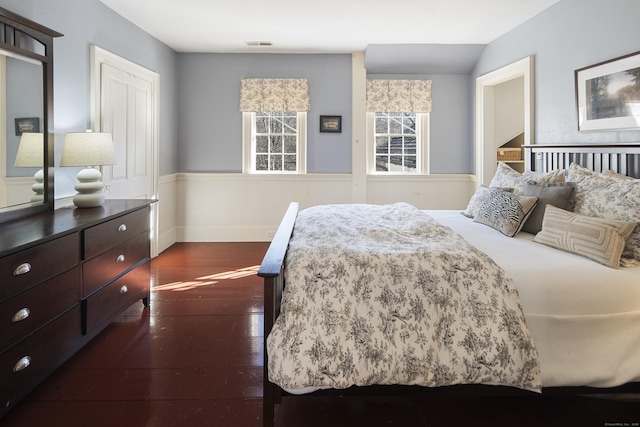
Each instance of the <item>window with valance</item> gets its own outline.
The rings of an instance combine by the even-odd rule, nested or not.
[[[367,131],[368,149],[368,172],[374,174],[386,173],[399,174],[423,174],[428,173],[428,137],[429,115],[432,109],[431,88],[431,80],[387,80],[368,79],[366,85]]]
[[[247,78],[241,80],[240,109],[243,114],[243,137],[245,149],[244,170],[251,173],[306,173],[306,117],[310,107],[308,84],[307,79],[272,79]]]

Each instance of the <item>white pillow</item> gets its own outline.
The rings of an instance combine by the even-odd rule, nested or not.
[[[520,196],[515,195],[509,192],[499,191],[491,191],[488,198],[483,202],[474,219],[474,221],[491,227],[499,231],[503,234],[509,237],[513,237],[519,232],[538,201],[538,197]]]
[[[524,193],[524,188],[527,181],[535,181],[538,183],[564,182],[564,177],[565,173],[564,169],[559,169],[546,173],[527,171],[523,173],[516,171],[504,162],[499,162],[497,168],[496,172],[490,183],[490,187],[498,187],[513,188],[513,193],[516,195],[520,195]]]
[[[621,221],[640,223],[640,180],[630,179],[621,179],[595,172],[576,164],[572,163],[568,169],[567,181],[576,183],[576,195],[574,203],[574,212],[584,215]],[[640,229],[636,228],[627,241],[625,249],[622,255],[622,259],[631,259],[640,261]],[[623,261],[623,265],[640,264],[639,262]]]
[[[533,241],[583,256],[610,267],[619,268],[621,256],[627,239],[637,225],[633,222],[626,222],[586,216],[567,211],[547,204],[541,230],[535,237]]]

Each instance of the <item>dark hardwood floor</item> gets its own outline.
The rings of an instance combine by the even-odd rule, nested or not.
[[[0,423],[4,426],[191,426],[262,426],[263,304],[261,281],[255,273],[267,247],[267,243],[189,243],[173,245],[152,262],[152,296],[150,308],[144,309],[140,303],[132,307],[14,408]],[[573,426],[640,425],[640,401],[578,396],[525,395],[521,396],[434,396],[424,397],[377,397],[355,398],[325,397],[308,398],[288,397],[276,408],[276,426],[299,426]]]

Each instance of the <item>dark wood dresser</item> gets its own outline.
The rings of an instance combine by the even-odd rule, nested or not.
[[[102,207],[86,209],[64,208],[0,224],[0,418],[39,383],[103,329],[119,314],[139,299],[148,306],[150,291],[150,255],[149,236],[151,200],[107,200]]]

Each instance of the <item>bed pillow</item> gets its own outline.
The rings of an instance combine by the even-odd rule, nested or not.
[[[632,222],[618,221],[582,215],[564,210],[547,204],[543,220],[542,229],[535,237],[533,241],[586,257],[609,267],[618,268],[620,264],[621,255],[627,239],[636,227],[636,223]]]
[[[501,191],[491,191],[488,198],[483,202],[476,215],[474,221],[491,227],[499,231],[509,237],[513,237],[519,232],[527,218],[537,203],[537,197],[518,196],[509,192]]]
[[[606,169],[601,174],[607,177],[625,180],[634,180],[634,178],[629,176],[624,175],[611,170]]]
[[[516,171],[504,162],[499,162],[497,168],[496,172],[490,183],[490,187],[497,187],[514,188],[513,193],[517,195],[522,195],[524,192],[524,187],[526,182],[532,180],[540,183],[559,182],[564,182],[564,178],[565,172],[563,168],[546,173],[542,173],[529,171],[522,173]]]
[[[584,215],[621,221],[640,223],[640,180],[629,180],[615,178],[594,172],[572,162],[568,170],[567,181],[576,182],[576,195],[574,205],[574,212]],[[630,236],[622,255],[624,265],[640,265],[640,229],[636,229]]]
[[[557,183],[545,183],[541,184],[534,181],[530,181],[525,184],[524,193],[525,196],[533,196],[538,197],[538,202],[523,226],[521,230],[533,234],[538,233],[541,229],[546,205],[550,204],[557,207],[565,210],[572,211],[575,194],[575,183],[571,182]]]
[[[470,200],[465,211],[461,212],[465,217],[474,218],[483,202],[489,197],[490,191],[504,191],[511,192],[514,190],[511,188],[492,188],[487,186],[481,185],[476,191]]]

